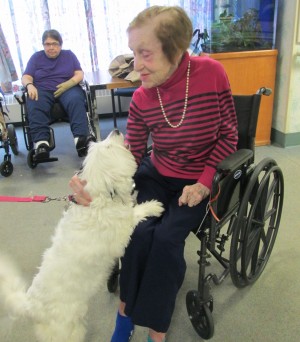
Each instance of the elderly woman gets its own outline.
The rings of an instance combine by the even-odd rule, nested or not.
[[[134,54],[134,68],[140,75],[142,86],[134,92],[129,111],[126,139],[139,166],[135,179],[138,194],[137,201],[142,202],[155,199],[163,203],[165,211],[161,218],[150,218],[137,226],[123,257],[120,278],[120,300],[115,329],[111,342],[128,342],[136,324],[149,328],[148,341],[160,342],[164,340],[170,324],[177,294],[183,282],[186,268],[184,257],[185,240],[193,228],[198,227],[205,213],[216,165],[225,157],[235,151],[237,142],[237,124],[233,101],[227,77],[223,68],[218,62],[206,57],[190,57],[187,52],[192,35],[192,24],[184,11],[178,7],[153,6],[138,14],[128,27],[129,46]],[[89,205],[90,198],[76,176],[69,183],[76,194],[75,198],[80,204]],[[150,157],[143,158],[150,133],[153,141],[153,149]]]
[[[42,42],[44,49],[33,54],[29,60],[22,78],[22,83],[28,93],[27,105],[29,125],[31,137],[34,144],[35,154],[35,158],[39,160],[44,159],[49,157],[49,123],[51,122],[50,113],[50,109],[56,100],[58,100],[68,115],[75,144],[79,157],[86,156],[88,142],[93,138],[89,134],[88,121],[86,113],[84,92],[79,84],[83,79],[84,74],[77,58],[71,50],[63,50],[62,47],[63,42],[60,33],[52,29],[44,32],[42,38]]]

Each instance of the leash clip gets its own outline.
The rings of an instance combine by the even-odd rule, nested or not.
[[[43,202],[44,203],[49,203],[51,201],[66,201],[68,200],[68,196],[55,197],[51,197],[47,196]]]

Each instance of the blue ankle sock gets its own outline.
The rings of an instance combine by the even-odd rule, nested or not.
[[[118,311],[116,322],[115,330],[111,339],[111,342],[128,342],[133,334],[134,326],[130,318],[130,317],[125,316],[121,316],[119,312]]]
[[[147,342],[154,342],[150,336],[148,334],[148,338]],[[164,341],[165,342],[165,338]]]

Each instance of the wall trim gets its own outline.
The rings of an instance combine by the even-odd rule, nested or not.
[[[300,145],[300,132],[286,134],[279,131],[273,128],[272,127],[271,134],[271,139],[272,143],[277,144],[282,147],[287,147]]]

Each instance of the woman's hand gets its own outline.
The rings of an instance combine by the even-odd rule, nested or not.
[[[182,195],[180,197],[178,202],[179,206],[186,205],[190,207],[196,206],[197,205],[204,199],[209,196],[210,192],[209,188],[200,183],[196,183],[190,186],[185,186],[183,189]]]
[[[88,192],[84,190],[84,186],[86,185],[86,182],[82,180],[76,175],[74,175],[71,179],[69,183],[70,186],[74,193],[73,192],[73,197],[77,204],[79,204],[85,206],[89,206],[89,205],[92,200]]]

